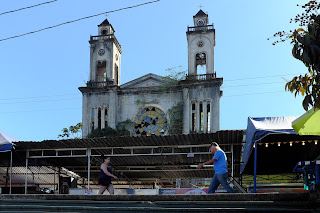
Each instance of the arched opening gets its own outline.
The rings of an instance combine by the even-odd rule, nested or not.
[[[206,69],[207,71],[206,66],[207,65],[197,65],[197,69],[196,67],[197,73],[199,75],[206,74]]]
[[[119,81],[118,83],[119,80],[118,75],[119,70],[118,72],[118,67],[115,63],[114,70],[114,84],[118,85]]]
[[[106,61],[98,61],[97,66],[97,82],[103,82],[107,80],[106,64]]]
[[[191,118],[191,132],[196,132],[196,104],[197,103],[193,102],[191,104],[191,109],[192,113]]]
[[[108,109],[107,108],[103,109],[105,110],[105,116],[104,120],[105,124],[105,128],[108,127]]]
[[[202,74],[206,74],[206,53],[202,52],[201,53],[197,53],[196,56],[196,73],[197,75]]]
[[[91,110],[91,133],[94,129],[94,125],[95,125],[94,121],[95,119],[95,111],[93,107]]]
[[[101,108],[98,108],[98,129],[101,129]]]
[[[211,132],[210,128],[211,130],[211,112],[210,101],[208,101],[207,104],[207,132],[210,133]]]
[[[107,35],[107,31],[108,33],[107,29],[102,29],[101,31],[101,35]]]

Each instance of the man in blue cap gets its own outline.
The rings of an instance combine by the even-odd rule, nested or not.
[[[230,186],[227,181],[228,175],[227,164],[227,160],[226,156],[224,152],[219,146],[216,142],[212,142],[209,148],[212,154],[214,154],[213,158],[210,160],[206,162],[199,164],[197,168],[199,169],[203,167],[205,165],[213,164],[214,166],[215,174],[213,178],[209,187],[208,194],[214,193],[217,188],[221,184],[228,193],[234,193],[234,191]]]

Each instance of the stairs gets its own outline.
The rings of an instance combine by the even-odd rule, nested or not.
[[[111,196],[105,195],[39,195],[0,195],[0,212],[100,212],[167,212],[246,212],[250,211],[255,212],[276,212],[280,211],[285,212],[320,212],[320,202],[310,201],[308,194],[294,194],[290,195],[280,194],[215,194],[213,195],[122,195],[115,195]]]

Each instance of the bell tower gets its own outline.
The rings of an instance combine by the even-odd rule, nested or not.
[[[208,15],[200,9],[198,13],[193,17],[194,25],[193,27],[188,27],[188,31],[186,32],[187,36],[188,46],[188,75],[200,75],[199,71],[201,67],[205,69],[205,74],[215,74],[214,69],[214,56],[215,36],[215,32],[214,25],[209,25]]]
[[[121,56],[122,52],[121,47],[114,34],[115,30],[106,18],[98,27],[98,36],[90,36],[90,79],[89,83],[99,87],[103,87],[109,85],[115,85],[120,86],[121,60]]]

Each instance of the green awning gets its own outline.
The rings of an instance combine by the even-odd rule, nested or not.
[[[320,135],[320,110],[312,108],[307,112],[302,115],[292,122],[292,126],[295,131],[300,135]]]

